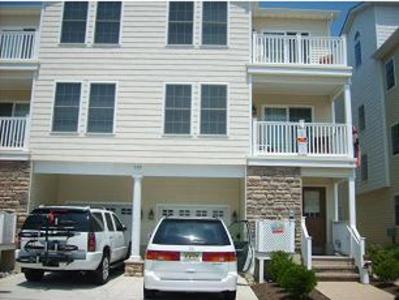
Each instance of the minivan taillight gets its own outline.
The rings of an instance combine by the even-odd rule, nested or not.
[[[96,240],[95,233],[93,232],[89,232],[88,235],[88,242],[87,247],[89,252],[95,252],[96,250]]]
[[[176,251],[162,251],[148,250],[146,253],[146,259],[150,260],[169,261],[179,261],[180,259],[180,252]]]
[[[204,252],[202,255],[202,261],[207,262],[232,262],[236,261],[236,256],[235,252]]]

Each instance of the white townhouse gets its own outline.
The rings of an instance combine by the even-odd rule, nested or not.
[[[3,4],[0,8],[0,76],[1,111],[9,110],[1,119],[0,168],[13,174],[17,164],[30,175],[27,199],[14,203],[28,210],[43,204],[104,206],[115,211],[128,226],[132,236],[131,262],[139,266],[150,232],[161,216],[211,216],[223,218],[227,224],[239,219],[276,218],[294,217],[297,222],[297,249],[308,268],[312,268],[312,255],[329,255],[339,252],[350,256],[361,271],[361,280],[367,281],[363,268],[364,241],[356,230],[355,184],[350,81],[352,70],[346,59],[346,37],[331,37],[330,26],[337,16],[336,11],[314,10],[264,9],[255,3],[239,2],[66,2],[46,3],[37,11],[27,7]],[[335,118],[335,105],[343,104],[344,118],[339,121]],[[19,181],[3,180],[2,188],[11,190]],[[20,117],[18,103],[27,102],[24,115]],[[344,196],[338,193],[340,185],[348,186]],[[357,279],[359,274],[345,274],[351,279]]]

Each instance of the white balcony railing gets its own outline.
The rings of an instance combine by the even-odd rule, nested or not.
[[[337,37],[315,37],[296,35],[298,36],[284,36],[259,34],[255,33],[253,34],[252,57],[252,63],[257,64],[294,64],[317,65],[347,65],[346,56],[345,38]]]
[[[27,148],[28,128],[28,117],[0,117],[0,150],[23,150]]]
[[[9,32],[0,32],[0,60],[30,60],[36,58],[36,31],[11,31]]]
[[[326,156],[349,156],[348,126],[345,124],[323,123],[270,122],[262,121],[253,121],[253,151],[254,156],[271,155],[303,155]]]

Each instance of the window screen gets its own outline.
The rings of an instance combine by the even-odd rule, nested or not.
[[[227,86],[223,85],[202,85],[201,88],[201,127],[200,125],[201,134],[227,134]]]
[[[168,44],[192,44],[193,40],[193,13],[194,11],[193,6],[193,2],[170,2],[169,7],[169,13],[168,36]]]
[[[165,111],[165,115],[164,134],[190,134],[191,129],[191,85],[167,85],[166,88]]]
[[[79,112],[80,101],[81,87],[81,83],[57,83],[56,90],[52,130],[54,131],[67,132],[73,132],[77,131]]]
[[[392,147],[392,151],[393,155],[394,155],[399,153],[399,123],[391,127],[391,135]]]
[[[286,108],[266,107],[265,107],[264,111],[264,115],[265,121],[272,122],[286,122],[288,119],[287,113],[287,109]]]
[[[202,44],[207,45],[227,45],[227,2],[203,2],[202,37]]]
[[[61,43],[84,43],[86,34],[86,26],[88,6],[88,2],[64,2],[64,9],[62,25]]]
[[[121,2],[98,2],[95,29],[95,37],[94,42],[97,43],[111,44],[115,44],[119,43],[120,28],[121,8]]]
[[[387,88],[388,90],[395,86],[395,78],[394,63],[393,59],[391,59],[386,63],[385,67],[386,77],[386,82]]]
[[[112,133],[113,131],[114,120],[115,98],[115,84],[103,84],[95,83],[91,84],[90,93],[89,107],[88,118],[88,127],[86,131],[96,133]]]

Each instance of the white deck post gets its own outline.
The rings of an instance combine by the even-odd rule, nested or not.
[[[339,184],[338,182],[334,182],[333,190],[334,206],[334,216],[333,218],[334,222],[338,222],[339,220],[339,205],[338,190]]]
[[[345,110],[345,121],[347,128],[348,156],[352,158],[353,158],[353,147],[352,126],[352,122],[351,101],[351,96],[350,85],[346,84],[344,88],[344,92]]]
[[[356,202],[355,188],[355,178],[354,176],[350,176],[348,180],[348,190],[349,196],[348,194],[349,212],[349,225],[353,228],[357,227],[356,226]]]
[[[141,167],[136,167],[132,175],[133,181],[133,188],[132,211],[132,228],[131,235],[132,233],[131,240],[132,240],[131,247],[131,253],[130,260],[135,261],[141,261],[142,259],[140,255],[140,242],[141,220],[141,199],[142,179],[143,177],[141,173]]]

